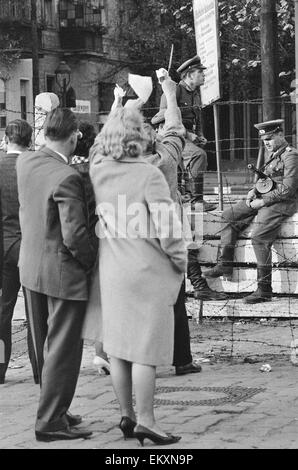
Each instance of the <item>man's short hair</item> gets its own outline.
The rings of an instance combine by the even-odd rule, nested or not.
[[[48,138],[53,141],[63,141],[69,138],[74,131],[78,130],[78,122],[76,117],[74,113],[70,110],[66,108],[56,108],[47,114],[44,125],[44,135]]]
[[[22,119],[17,119],[8,123],[8,124],[5,130],[5,134],[9,142],[9,143],[13,143],[23,147],[29,147],[31,143],[32,135],[33,130],[30,124],[26,121]]]
[[[78,156],[88,157],[89,155],[89,151],[93,144],[97,134],[95,129],[94,126],[90,123],[86,121],[81,121],[79,124],[79,130],[82,134],[82,138],[78,139],[76,149],[75,148],[74,154]]]

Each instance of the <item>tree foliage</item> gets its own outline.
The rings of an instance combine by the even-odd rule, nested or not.
[[[18,40],[12,38],[10,34],[2,32],[0,34],[0,72],[2,76],[1,78],[4,78],[6,73],[7,73],[13,65],[17,62],[21,55],[21,50],[20,45]]]
[[[165,66],[168,62],[170,48],[173,43],[175,48],[173,66],[176,67],[196,52],[192,0],[151,0],[147,1],[139,0],[136,13],[125,33],[125,38],[128,42],[131,57],[139,62],[139,67],[145,71],[155,66]],[[221,59],[221,78],[224,98],[233,95],[235,99],[254,99],[260,95],[261,52],[260,39],[260,25],[261,5],[260,0],[238,0],[234,2],[227,0],[218,0]],[[276,0],[278,24],[278,36],[279,52],[278,50],[281,84],[281,89],[288,94],[295,65],[294,16],[294,0]],[[238,85],[230,90],[233,83]]]

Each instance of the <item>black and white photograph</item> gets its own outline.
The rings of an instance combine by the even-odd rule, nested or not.
[[[98,450],[99,464],[140,468],[171,465],[197,467],[203,463],[215,464],[214,450],[298,450],[298,137],[296,128],[298,120],[298,0],[33,0],[0,0],[0,450]]]

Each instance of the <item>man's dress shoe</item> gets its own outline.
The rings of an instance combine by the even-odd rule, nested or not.
[[[69,412],[67,412],[66,415],[67,421],[69,426],[76,426],[82,423],[82,417],[79,415],[73,415]]]
[[[39,441],[45,442],[49,442],[57,440],[63,440],[84,439],[88,438],[92,435],[92,431],[85,431],[77,429],[71,429],[68,427],[58,431],[50,432],[43,432],[37,431],[35,432],[36,440]]]
[[[196,373],[201,372],[202,369],[200,365],[199,364],[189,363],[189,364],[182,366],[176,366],[176,375],[184,375],[192,373]]]

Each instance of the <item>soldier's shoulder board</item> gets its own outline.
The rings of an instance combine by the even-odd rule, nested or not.
[[[298,151],[295,147],[289,146],[287,146],[284,151],[283,153],[298,153]]]

